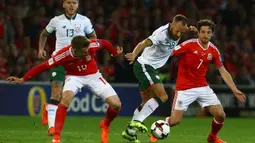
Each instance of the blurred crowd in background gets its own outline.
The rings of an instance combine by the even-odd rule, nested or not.
[[[212,41],[218,48],[221,54],[225,67],[231,74],[237,84],[248,85],[255,85],[255,2],[252,0],[79,0],[79,13],[84,15],[90,18],[98,37],[109,40],[115,45],[123,46],[124,53],[131,52],[138,43],[152,34],[153,31],[162,25],[172,21],[172,18],[177,14],[182,14],[188,17],[189,21],[189,25],[196,25],[197,20],[207,18],[212,19],[217,25]],[[30,68],[44,61],[38,59],[37,55],[38,51],[38,43],[40,33],[54,16],[63,14],[62,0],[0,0],[0,79],[4,79],[9,75],[22,77]],[[112,58],[108,52],[101,50],[98,54],[98,65],[105,78],[110,82],[127,83],[135,83],[136,81],[132,71],[132,66],[125,59],[124,54],[116,58]],[[166,65],[161,69],[161,77],[165,83],[175,83],[179,61],[178,57],[172,57]],[[215,66],[212,64],[209,68],[207,77],[209,84],[224,84]],[[55,46],[55,35],[51,34],[47,41],[46,48],[49,58]],[[49,73],[45,72],[33,80],[42,81],[49,81]],[[197,34],[187,32],[181,40],[183,41]]]

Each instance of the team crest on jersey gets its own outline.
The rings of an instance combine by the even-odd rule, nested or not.
[[[81,28],[81,24],[75,24],[74,27],[75,31],[78,32]]]
[[[175,42],[171,42],[170,45],[171,46],[167,49],[169,50],[174,48],[176,43]]]
[[[91,60],[91,56],[89,55],[87,56],[86,57],[86,61],[90,61]]]
[[[207,57],[208,60],[212,60],[212,54],[210,52]]]

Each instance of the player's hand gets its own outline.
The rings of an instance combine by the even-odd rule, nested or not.
[[[246,98],[246,97],[241,91],[237,90],[233,91],[233,92],[237,99],[241,102],[245,102]]]
[[[123,50],[123,48],[119,46],[117,46],[117,55],[122,54]]]
[[[190,26],[189,25],[188,30],[194,32],[198,32],[198,29],[194,26]]]
[[[117,54],[115,55],[111,54],[111,56],[114,56],[112,57],[117,56],[121,54],[122,54],[123,50],[123,48],[119,46],[117,46],[116,51],[117,49]]]
[[[38,54],[38,58],[41,59],[45,59],[46,55],[46,51],[44,50],[39,50]]]
[[[136,57],[134,53],[128,53],[126,54],[125,55],[126,58],[129,62],[129,64],[133,64],[134,61]]]
[[[19,84],[24,82],[24,79],[22,78],[20,78],[12,76],[10,78],[9,76],[6,80],[12,83],[18,83]]]

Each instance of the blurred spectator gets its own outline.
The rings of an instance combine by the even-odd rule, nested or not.
[[[4,7],[0,7],[0,38],[4,38],[4,44],[13,44],[14,42],[13,28],[11,24],[10,18],[6,15],[5,14],[3,10],[4,10]]]

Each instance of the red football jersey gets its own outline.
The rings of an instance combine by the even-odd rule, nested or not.
[[[102,49],[100,48],[104,48],[111,52],[114,55],[118,54],[117,53],[116,49],[111,44],[105,40],[91,40],[91,44],[90,42],[88,53],[89,51],[89,55],[84,58],[75,58],[72,54],[71,50],[71,46],[68,46],[62,49],[56,53],[53,57],[41,64],[33,68],[24,75],[23,79],[26,81],[36,76],[40,73],[54,67],[58,66],[62,66],[64,67],[66,71],[66,75],[85,76],[87,75],[96,73],[98,70],[97,64],[95,60],[95,57],[96,51]]]
[[[176,90],[184,90],[192,88],[207,86],[208,84],[206,80],[206,74],[208,69],[208,65],[213,61],[216,65],[217,67],[221,67],[223,65],[221,61],[220,54],[215,45],[214,45],[210,42],[209,41],[207,49],[205,49],[199,44],[198,39],[192,39],[186,41],[179,45],[173,50],[173,54],[177,56],[180,55],[180,61],[178,71],[178,75],[176,85]]]

